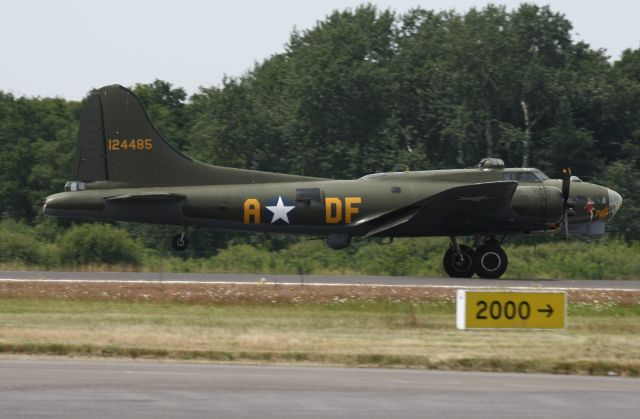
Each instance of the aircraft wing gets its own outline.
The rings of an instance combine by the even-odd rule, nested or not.
[[[373,236],[384,231],[389,230],[400,225],[405,223],[413,218],[419,211],[419,209],[414,209],[410,211],[406,211],[402,212],[395,217],[390,217],[385,221],[381,222],[379,226],[375,227],[362,236],[364,238],[372,237]]]
[[[362,237],[370,237],[399,226],[415,218],[424,216],[434,219],[446,219],[452,217],[477,217],[488,211],[497,211],[509,205],[519,182],[513,181],[499,181],[459,186],[455,186],[433,195],[408,206],[367,219],[360,223],[361,227],[367,225],[372,228]]]
[[[429,211],[430,214],[465,214],[474,215],[481,212],[500,209],[510,204],[513,195],[518,185],[517,181],[499,181],[493,182],[482,183],[453,187],[424,199],[419,204],[423,209]]]

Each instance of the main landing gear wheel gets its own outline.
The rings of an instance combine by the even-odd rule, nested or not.
[[[172,245],[175,250],[179,251],[183,251],[188,248],[189,241],[185,233],[181,233],[176,235],[172,238]]]
[[[451,246],[444,255],[443,262],[444,268],[447,274],[451,277],[468,278],[472,277],[475,271],[474,269],[473,258],[474,252],[470,247],[463,245],[459,245],[462,256],[462,259]]]
[[[473,263],[475,271],[479,277],[489,279],[497,279],[506,271],[508,264],[508,259],[506,254],[502,248],[495,244],[491,243],[480,246],[475,251],[473,255]]]

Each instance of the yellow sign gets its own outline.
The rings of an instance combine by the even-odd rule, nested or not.
[[[524,292],[516,290],[490,291],[458,290],[457,295],[457,329],[566,329],[566,293],[561,291],[528,291]]]

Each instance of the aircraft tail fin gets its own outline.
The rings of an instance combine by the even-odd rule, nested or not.
[[[122,186],[181,186],[301,181],[314,179],[306,177],[214,166],[198,162],[183,154],[171,145],[153,125],[139,98],[131,90],[119,85],[113,85],[101,88],[88,98],[82,110],[73,169],[73,180],[85,182],[107,181]]]

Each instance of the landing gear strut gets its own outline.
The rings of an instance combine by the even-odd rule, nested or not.
[[[450,277],[470,278],[474,274],[473,257],[473,249],[464,245],[459,245],[455,237],[451,237],[451,246],[445,253],[443,260],[444,269]]]
[[[187,231],[187,228],[185,227],[182,232],[176,235],[172,238],[172,244],[173,248],[177,251],[182,251],[186,250],[189,244],[189,241],[186,235]]]
[[[497,279],[506,271],[508,264],[508,259],[506,254],[500,246],[499,242],[493,238],[485,241],[474,249],[463,245],[459,245],[455,237],[451,237],[451,246],[446,252],[443,259],[443,265],[445,270],[450,277],[471,278],[474,273],[483,278]]]

